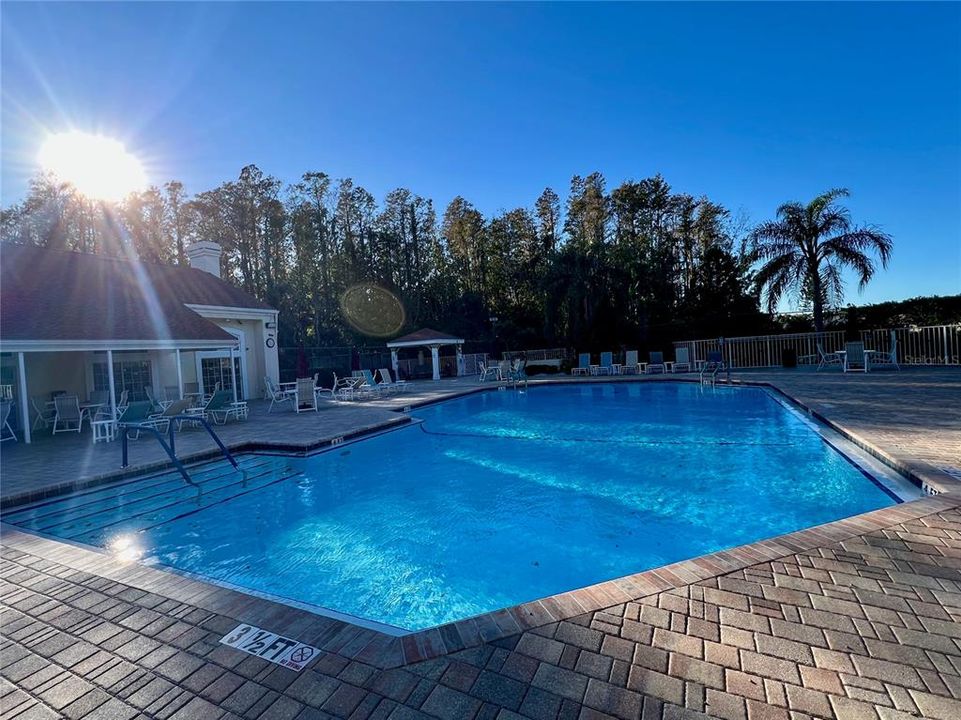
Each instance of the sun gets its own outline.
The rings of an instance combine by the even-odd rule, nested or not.
[[[38,157],[38,162],[42,169],[50,172],[60,179],[71,184],[80,192],[92,200],[119,201],[131,193],[144,189],[147,184],[146,174],[138,158],[127,151],[123,144],[117,140],[101,135],[72,130],[49,135],[42,144]]]

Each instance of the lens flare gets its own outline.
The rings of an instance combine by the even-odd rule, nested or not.
[[[348,288],[341,298],[340,304],[343,316],[355,329],[366,335],[374,337],[390,337],[400,331],[406,321],[406,313],[403,304],[399,298],[387,289],[370,282],[363,282]]]
[[[123,144],[117,140],[101,135],[72,130],[49,135],[43,143],[37,159],[41,168],[73,186],[90,199],[109,201],[119,201],[131,193],[144,189],[147,185],[146,174],[138,158],[126,150]]]

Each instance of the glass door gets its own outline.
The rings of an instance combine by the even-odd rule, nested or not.
[[[221,390],[232,391],[233,387],[233,377],[237,378],[237,401],[244,400],[241,363],[240,358],[235,355],[234,360],[234,377],[230,368],[230,358],[228,354],[204,353],[200,360],[200,372],[203,391],[208,394],[213,392],[219,381]]]

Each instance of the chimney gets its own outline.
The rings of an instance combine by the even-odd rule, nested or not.
[[[222,248],[218,243],[210,241],[197,241],[188,246],[186,250],[189,265],[193,268],[207,272],[219,278],[221,277],[221,271],[220,260],[222,253]]]

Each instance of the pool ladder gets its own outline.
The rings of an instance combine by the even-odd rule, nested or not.
[[[709,384],[713,386],[716,385],[717,376],[721,371],[726,369],[724,362],[708,362],[710,363],[705,363],[700,372],[700,382],[702,385]],[[728,382],[730,382],[730,377],[728,371]]]
[[[204,417],[182,414],[169,417],[168,440],[165,440],[163,435],[155,426],[137,423],[120,424],[122,447],[122,468],[127,468],[129,464],[129,454],[128,443],[130,431],[143,432],[147,432],[156,439],[181,475],[187,483],[199,489],[201,488],[193,481],[182,462],[176,455],[174,421],[187,421],[201,424],[217,445],[221,453],[232,465],[235,469],[239,469],[239,464]]]

